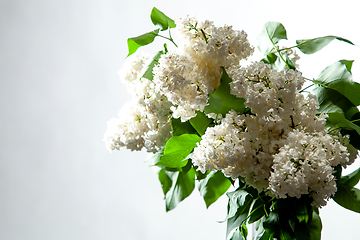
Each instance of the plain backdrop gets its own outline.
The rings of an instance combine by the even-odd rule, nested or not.
[[[184,17],[188,14],[195,14],[202,20],[209,19],[220,25],[227,24],[246,31],[252,44],[256,45],[256,38],[266,21],[279,21],[286,27],[289,40],[283,45],[292,46],[296,40],[331,35],[340,36],[360,45],[358,6],[356,1],[240,1],[196,1],[190,0],[174,1],[156,0],[152,1],[94,0],[0,0],[0,189],[0,240],[72,240],[83,239],[90,240],[107,239],[136,240],[225,239],[226,223],[217,223],[225,218],[227,202],[226,195],[207,209],[197,190],[174,210],[166,214],[161,187],[154,170],[144,163],[147,152],[132,152],[124,149],[110,154],[102,141],[108,119],[117,116],[117,112],[130,96],[118,78],[117,72],[121,67],[127,54],[126,39],[154,29],[149,17],[152,7],[157,7],[172,18]],[[316,78],[323,68],[341,59],[355,60],[353,67],[354,79],[360,81],[360,52],[358,46],[351,46],[342,42],[333,42],[320,52],[309,56],[301,56],[300,69],[307,78]],[[321,211],[324,240],[346,239],[351,240],[359,239],[357,234],[360,223],[360,214],[343,209],[331,200]],[[145,47],[144,51],[156,51],[164,41],[160,40],[151,47]]]

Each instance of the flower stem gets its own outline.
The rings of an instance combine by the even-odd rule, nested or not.
[[[164,38],[170,41],[177,47],[178,47],[177,44],[176,44],[171,36],[170,37],[166,37],[159,34],[156,35],[163,38]]]

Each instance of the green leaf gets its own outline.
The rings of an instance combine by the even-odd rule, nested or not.
[[[277,70],[277,71],[281,71],[285,69],[295,69],[295,67],[294,65],[289,58],[287,53],[285,52],[281,52],[282,59],[280,56],[278,52],[274,53],[270,53],[264,58],[261,61],[270,65],[271,65],[271,68]]]
[[[360,150],[360,136],[356,131],[342,130],[341,129],[341,133],[343,136],[348,135],[350,136],[350,144],[355,148],[358,150]]]
[[[203,173],[202,172],[197,170],[197,168],[199,167],[195,166],[194,167],[196,171],[196,180],[200,181],[201,180],[205,179],[210,172],[211,171],[205,171],[207,172]]]
[[[339,183],[337,186],[337,191],[333,197],[334,201],[343,207],[347,209],[355,212],[360,213],[360,190],[356,188],[352,187]]]
[[[318,84],[323,87],[337,91],[349,100],[356,106],[360,105],[360,84],[353,81],[352,75],[349,69],[351,67],[352,61],[342,60],[331,65],[324,69],[316,80],[313,80],[314,83]]]
[[[238,227],[245,222],[248,217],[249,210],[251,205],[252,199],[251,195],[247,195],[243,204],[244,205],[239,205],[236,212],[235,211],[235,215],[227,219],[227,223],[226,238],[228,237],[232,230]]]
[[[152,23],[157,26],[159,26],[162,28],[161,31],[167,30],[169,28],[175,28],[176,26],[175,22],[164,14],[164,13],[160,11],[156,8],[154,7],[152,10],[151,15],[150,15]]]
[[[164,155],[160,157],[160,161],[155,166],[163,166],[171,168],[177,168],[185,166],[187,163],[187,157],[192,151],[196,146],[196,144],[202,139],[198,135],[194,134],[185,134],[178,136],[174,136],[168,140],[165,146]]]
[[[294,230],[294,233],[296,238],[294,239],[305,240],[310,240],[310,238],[305,227],[303,226],[304,224],[299,225],[301,226],[296,226]]]
[[[350,119],[357,112],[358,112],[357,108],[346,98],[335,90],[329,89],[319,86],[313,89],[312,93],[317,96],[320,108],[317,110],[320,112],[326,113],[339,112],[344,114],[345,118]]]
[[[340,60],[339,62],[345,65],[345,66],[347,70],[347,71],[351,73],[352,63],[353,65],[354,60]]]
[[[312,213],[312,219],[310,223],[309,230],[309,232],[310,240],[321,240],[321,235],[322,225],[321,220],[319,214],[314,211]]]
[[[271,212],[265,219],[263,223],[263,226],[266,232],[268,232],[271,237],[282,240],[293,240],[290,233],[289,234],[290,227],[287,221],[281,221],[278,214],[274,212]]]
[[[244,237],[238,227],[233,233],[232,237],[228,240],[246,240],[246,238]]]
[[[231,184],[231,182],[225,177],[221,171],[215,171],[217,172],[212,172],[206,176],[206,178],[200,181],[198,187],[200,194],[203,198],[206,204],[207,209],[212,203],[213,203],[228,190]]]
[[[175,136],[179,136],[183,134],[196,134],[197,132],[194,128],[190,123],[189,121],[184,122],[183,123],[179,117],[178,119],[172,118],[171,121],[172,131],[172,135]]]
[[[223,73],[221,79],[221,83],[219,87],[217,88],[215,92],[209,95],[209,105],[204,108],[204,112],[207,114],[214,113],[218,114],[222,114],[222,116],[224,116],[232,109],[241,114],[243,113],[245,109],[245,104],[244,106],[245,99],[241,98],[238,98],[230,93],[230,87],[229,83],[231,82],[231,78],[229,77],[224,68]]]
[[[317,97],[317,99],[320,107],[318,111],[321,112],[326,113],[330,113],[334,112],[343,113],[346,119],[352,119],[352,118],[355,114],[359,112],[355,105],[352,103],[345,97],[341,94],[335,90],[318,85],[313,89],[312,93]]]
[[[261,61],[267,64],[274,65],[278,58],[278,56],[274,53],[270,53],[266,55]]]
[[[164,195],[166,195],[166,194],[170,189],[172,185],[172,179],[166,174],[166,170],[165,169],[161,169],[158,174],[158,178],[161,184],[161,185]]]
[[[350,143],[354,148],[359,149],[360,149],[360,135],[354,130],[349,130],[343,129],[342,128],[341,133],[343,136],[348,135],[350,136]],[[357,111],[355,114],[350,114],[352,115],[350,119],[352,120],[350,121],[358,126],[360,126],[360,112],[358,112],[357,108],[355,107],[354,111]]]
[[[258,198],[256,199],[255,199],[251,209],[250,211],[251,215],[248,222],[249,224],[253,223],[257,221],[261,218],[266,215],[265,209],[266,209],[265,203],[262,198]]]
[[[296,217],[300,224],[302,222],[308,223],[309,219],[310,219],[312,214],[311,203],[310,201],[305,201],[309,199],[310,198],[301,197],[303,198],[297,199],[295,201],[295,211]],[[312,199],[311,200],[312,202]]]
[[[232,230],[236,228],[245,223],[246,219],[248,218],[248,214],[251,206],[251,204],[254,198],[253,197],[248,190],[251,190],[249,189],[242,189],[240,188],[235,191],[226,193],[229,199],[228,206],[228,211],[227,216],[225,220],[227,221],[227,231],[226,236],[228,237]]]
[[[287,39],[286,30],[282,24],[278,22],[267,22],[263,27],[262,31],[258,37],[257,38],[257,44],[260,51],[261,52],[265,55],[267,55],[273,49],[274,45],[278,43],[281,39]]]
[[[342,173],[342,166],[340,165],[338,165],[334,167],[334,171],[336,171],[332,174],[335,176],[336,184],[338,184],[341,179]]]
[[[136,52],[139,47],[147,45],[153,42],[156,36],[158,36],[159,29],[157,29],[155,30],[141,35],[136,37],[130,38],[127,39],[128,50],[129,52],[127,56],[129,56]]]
[[[335,39],[346,42],[350,44],[354,45],[352,42],[346,39],[334,36],[327,36],[323,37],[320,37],[311,39],[297,40],[296,39],[297,47],[297,48],[306,54],[312,54],[320,50],[328,44]]]
[[[226,193],[229,199],[228,205],[228,209],[227,218],[234,216],[237,210],[238,206],[242,206],[245,204],[247,196],[249,195],[249,192],[246,191],[242,189],[238,189],[237,191],[231,192]],[[251,195],[250,196],[251,198]]]
[[[197,113],[195,117],[189,120],[191,125],[192,125],[195,130],[196,128],[196,130],[199,134],[201,137],[205,132],[206,130],[209,125],[213,120],[207,117],[203,112],[197,111]]]
[[[169,211],[173,209],[183,200],[191,194],[195,186],[195,171],[192,167],[187,171],[167,171],[163,169],[159,172],[159,179],[162,185],[162,188],[165,195],[166,211]]]
[[[242,235],[245,239],[246,240],[248,234],[248,230],[245,224],[242,225],[240,230]]]
[[[360,178],[360,168],[358,168],[358,169],[347,175],[342,177],[340,181],[342,183],[340,184],[346,185],[350,187],[353,187],[359,182]]]
[[[149,154],[149,155],[145,162],[149,163],[152,166],[156,165],[156,163],[158,163],[160,158],[164,153],[164,147],[161,147],[160,150],[153,154]]]
[[[342,113],[336,112],[332,112],[334,113],[328,113],[327,124],[327,125],[332,127],[334,129],[339,127],[343,129],[350,130],[355,130],[360,136],[360,127],[354,123],[353,123],[345,118],[345,115]]]
[[[288,69],[292,69],[294,70],[296,69],[294,65],[289,58],[288,54],[286,53],[288,52],[284,52],[280,53],[285,61],[284,63],[285,65]]]
[[[151,80],[152,82],[153,78],[153,68],[160,62],[158,62],[160,58],[164,53],[163,51],[160,51],[156,53],[152,59],[152,60],[149,65],[148,65],[146,70],[142,77],[140,78],[145,78]]]
[[[259,237],[255,239],[262,240],[273,240],[273,238],[265,231],[262,232],[262,233],[257,236]]]

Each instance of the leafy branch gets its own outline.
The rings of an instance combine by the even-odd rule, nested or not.
[[[176,47],[178,47],[174,41],[171,35],[170,28],[175,28],[176,26],[175,22],[164,14],[164,13],[160,11],[156,8],[154,7],[152,10],[151,15],[150,15],[152,23],[156,26],[160,26],[162,28],[159,28],[150,32],[140,35],[136,37],[130,38],[127,39],[128,50],[129,52],[127,56],[127,57],[131,55],[136,52],[139,47],[147,45],[153,42],[155,38],[157,36],[168,40],[173,43]],[[169,29],[169,37],[164,36],[159,34],[159,31],[164,31],[166,30]]]

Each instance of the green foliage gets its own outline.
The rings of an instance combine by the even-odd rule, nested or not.
[[[191,166],[191,162],[189,161],[188,165],[180,169],[176,169],[176,171],[169,171],[165,169],[161,169],[158,176],[161,184],[164,195],[166,207],[166,211],[169,211],[173,209],[183,200],[191,194],[195,186],[195,170]]]
[[[342,183],[340,184],[346,185],[350,187],[353,187],[359,182],[360,178],[360,168],[358,168],[358,169],[347,175],[342,177],[340,181]]]
[[[246,237],[244,237],[240,229],[238,227],[233,233],[233,234],[229,240],[246,240]]]
[[[314,240],[318,238],[310,238],[310,231],[315,236],[320,236],[321,230],[321,222],[319,223],[317,219],[313,219],[313,212],[317,209],[313,209],[311,205],[312,199],[305,195],[300,198],[295,198],[289,197],[285,199],[281,199],[271,198],[263,192],[258,193],[255,189],[244,185],[233,192],[227,194],[229,198],[227,221],[227,236],[231,233],[234,239],[239,236],[238,232],[247,224],[256,223],[255,239],[276,239],[291,240],[295,239],[308,240]]]
[[[255,199],[253,202],[250,212],[250,217],[248,221],[249,224],[256,222],[264,216],[268,215],[270,205],[265,199],[258,197],[260,198]],[[270,197],[266,197],[267,200]]]
[[[351,65],[353,61],[341,60],[329,66],[322,71],[316,80],[313,80],[313,82],[325,88],[334,90],[341,94],[345,97],[355,106],[360,105],[360,83],[354,82],[352,77],[351,70]]]
[[[350,41],[346,39],[334,36],[326,36],[324,37],[320,37],[311,39],[297,40],[296,41],[297,45],[296,47],[304,53],[307,54],[312,54],[320,50],[328,44],[335,39],[346,42],[353,45],[354,44]]]
[[[331,112],[333,113],[328,113],[327,126],[332,126],[333,129],[338,128],[340,128],[348,130],[353,130],[357,132],[360,136],[360,126],[357,125],[350,121],[346,119],[344,114],[339,112]]]
[[[209,105],[204,108],[204,112],[207,114],[211,113],[222,114],[222,116],[224,116],[232,109],[241,114],[243,113],[245,109],[245,105],[244,104],[245,100],[242,98],[238,98],[230,93],[230,87],[229,83],[231,82],[231,78],[226,73],[225,69],[223,69],[223,73],[221,79],[221,83],[219,87],[217,88],[215,92],[209,95]]]
[[[172,131],[172,135],[175,136],[179,136],[183,134],[196,134],[197,132],[195,128],[191,125],[189,121],[184,122],[183,123],[179,117],[178,119],[172,118],[171,121]]]
[[[240,231],[242,236],[246,239],[248,234],[248,230],[245,224],[243,226],[242,224]]]
[[[232,230],[240,226],[245,223],[248,217],[248,213],[250,209],[251,205],[253,199],[250,194],[246,194],[245,196],[239,196],[242,200],[236,201],[236,205],[233,205],[229,207],[236,211],[235,212],[232,216],[227,215],[227,225],[226,236],[228,237]],[[230,201],[229,199],[229,204],[231,204]]]
[[[341,132],[342,135],[349,135],[350,137],[350,144],[357,149],[360,149],[360,136],[358,132],[359,131],[354,130],[350,130],[342,129]],[[357,108],[355,108],[355,114],[350,114],[352,115],[351,119],[351,123],[356,124],[354,125],[360,126],[360,112],[357,111]]]
[[[205,132],[210,123],[214,122],[213,121],[213,120],[207,117],[203,112],[197,111],[197,116],[189,120],[190,123],[194,129],[198,132],[201,137]]]
[[[281,59],[282,59],[281,64],[282,68],[278,67],[277,69],[278,71],[283,70],[286,66],[288,69],[292,69],[295,70],[296,69],[294,65],[289,58],[288,54],[286,53],[288,52],[280,52],[281,56],[282,56]]]
[[[334,201],[343,207],[347,209],[355,212],[360,213],[360,190],[356,188],[349,186],[345,185],[340,182],[337,186],[337,191],[333,197]]]
[[[287,220],[287,218],[284,218],[282,214],[283,214],[282,212],[280,216],[279,213],[275,211],[274,211],[270,213],[268,217],[266,217],[263,223],[263,226],[265,230],[271,237],[282,240],[292,240],[293,238],[291,234],[291,229],[289,223],[283,220]]]
[[[354,60],[339,60],[340,63],[344,64],[347,70],[347,71],[351,73],[352,63],[353,65]]]
[[[163,192],[165,194],[169,191],[171,187],[173,182],[171,178],[167,175],[167,171],[165,169],[161,169],[158,174],[159,181],[160,181]]]
[[[312,212],[312,218],[309,227],[309,232],[310,240],[321,240],[321,236],[322,224],[319,214],[315,211]]]
[[[146,33],[136,37],[130,38],[127,39],[128,50],[129,52],[127,56],[129,56],[136,52],[139,47],[147,45],[153,42],[156,36],[158,36],[159,30],[160,29],[156,29],[156,30]]]
[[[247,214],[250,208],[251,202],[253,198],[252,197],[248,192],[240,188],[235,191],[226,193],[229,199],[227,209],[227,215],[225,221],[227,221],[227,232],[226,236],[228,237],[232,230],[238,227],[239,227],[241,221],[239,223],[237,220],[240,216],[241,214],[242,216],[243,217],[238,220],[246,220]]]
[[[175,44],[176,47],[176,45],[171,36],[169,30],[169,38],[159,35],[159,30],[163,31],[172,28],[176,27],[176,26],[173,20],[166,16],[165,14],[154,7],[152,11],[150,16],[151,20],[155,26],[160,26],[161,28],[152,31],[141,35],[136,37],[130,38],[127,39],[128,50],[129,52],[127,56],[129,56],[136,52],[139,47],[147,45],[153,42],[156,36],[159,36],[169,40]],[[150,72],[146,74],[149,78],[151,72]],[[166,45],[164,45],[165,49],[165,53],[166,51]],[[152,65],[156,64],[156,62]],[[159,59],[158,57],[157,60]],[[152,72],[152,67],[151,70]]]
[[[257,44],[259,51],[265,55],[266,55],[271,52],[271,51],[278,42],[282,39],[287,39],[286,30],[282,24],[278,22],[267,22],[263,27],[263,28],[260,34],[257,38]]]
[[[273,240],[273,238],[265,231],[264,230],[261,234],[257,235],[257,238],[255,239],[262,240]]]
[[[270,53],[264,57],[261,61],[272,66],[270,67],[278,71],[284,70],[286,68],[291,69],[295,69],[295,67],[294,65],[289,58],[287,52],[283,52],[279,51],[281,52]],[[280,56],[281,53],[281,58]]]
[[[161,156],[159,162],[155,166],[162,166],[170,168],[177,168],[184,167],[187,163],[187,158],[188,156],[196,146],[196,144],[202,139],[198,135],[194,134],[183,134],[179,136],[174,136],[167,141],[169,142],[166,143],[163,156]]]
[[[159,26],[161,27],[161,31],[167,30],[169,28],[175,28],[176,26],[176,25],[173,20],[168,17],[162,12],[158,10],[158,9],[154,7],[152,10],[151,15],[150,15],[152,23],[157,26]]]
[[[307,223],[311,218],[312,211],[310,199],[305,197],[301,198],[301,199],[293,201],[293,205],[295,210],[295,214],[297,219],[299,222],[300,223],[304,222]]]
[[[313,92],[317,97],[320,107],[318,111],[328,113],[327,123],[327,127],[331,127],[332,130],[336,129],[340,129],[343,135],[348,134],[350,135],[350,143],[359,150],[360,146],[360,121],[358,121],[360,114],[356,106],[360,105],[360,85],[352,80],[351,70],[352,62],[354,61],[341,60],[324,69],[320,74],[317,80],[312,81],[318,85],[314,88]]]
[[[264,215],[259,214],[257,218],[261,217],[258,221],[256,226],[256,239],[297,239],[306,240],[317,239],[315,238],[311,238],[310,235],[318,236],[321,232],[321,223],[320,225],[320,230],[318,224],[313,218],[313,211],[316,210],[311,207],[312,199],[305,195],[300,198],[296,198],[288,197],[284,199],[273,199],[266,201],[271,204],[265,211]],[[262,206],[266,206],[266,202],[263,205],[259,199],[253,205]]]
[[[277,61],[278,63],[278,55],[274,53],[270,53],[266,55],[261,61],[267,64],[269,64],[273,67],[274,66]],[[275,69],[274,67],[273,69]]]
[[[336,112],[343,113],[344,115],[347,119],[351,119],[352,115],[356,113],[358,111],[357,109],[349,100],[339,93],[337,91],[320,86],[316,86],[312,91],[313,94],[316,95],[319,103],[320,108],[318,110],[319,112],[328,113]]]
[[[194,168],[196,171],[196,180],[200,181],[201,180],[205,179],[210,172],[211,171],[207,171],[203,173],[202,172],[197,170],[198,167],[196,166],[194,166]]]
[[[152,166],[154,166],[158,163],[160,158],[164,153],[164,147],[162,147],[159,151],[153,154],[149,154],[148,159],[147,157],[146,162]]]
[[[146,78],[152,81],[153,79],[153,68],[160,62],[158,62],[160,58],[164,53],[163,51],[160,51],[155,54],[142,77],[142,78]]]
[[[260,34],[257,39],[258,43],[258,47],[261,53],[263,53],[265,56],[261,61],[271,65],[272,69],[279,71],[283,70],[285,67],[289,69],[295,69],[294,65],[289,58],[287,52],[279,50],[276,45],[279,41],[283,39],[287,39],[286,31],[284,27],[281,23],[275,22],[267,22],[264,26]],[[276,52],[271,52],[274,48]]]
[[[238,208],[238,206],[244,206],[248,196],[251,198],[253,198],[252,197],[249,192],[243,189],[239,188],[235,191],[226,193],[229,199],[228,204],[228,211],[227,215],[226,220],[229,218],[234,216]]]
[[[231,184],[231,182],[225,177],[221,171],[216,171],[209,173],[204,179],[200,180],[198,187],[200,194],[203,198],[206,204],[207,209],[212,203],[213,203],[228,190]]]

